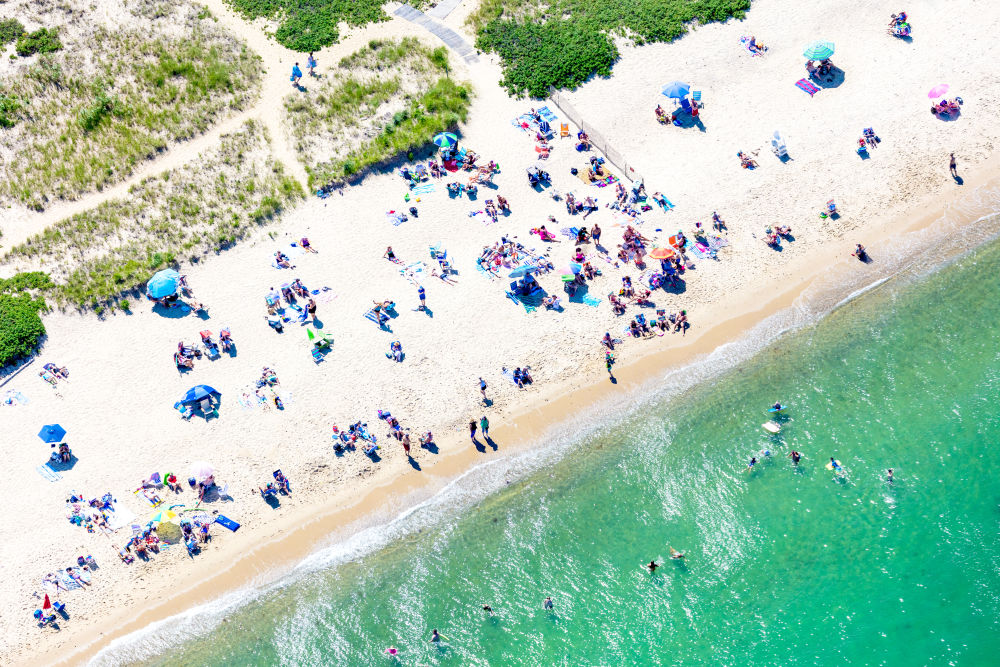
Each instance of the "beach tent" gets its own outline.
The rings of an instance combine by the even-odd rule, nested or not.
[[[215,395],[220,395],[218,391],[211,387],[206,385],[198,385],[188,390],[179,402],[183,404],[195,403],[199,402],[203,399]]]
[[[159,299],[176,294],[178,288],[180,277],[177,271],[170,269],[166,269],[154,274],[147,283],[147,294],[154,299]]]
[[[663,95],[669,98],[675,98],[677,99],[684,98],[690,93],[690,85],[679,81],[675,81],[664,85],[661,91]]]

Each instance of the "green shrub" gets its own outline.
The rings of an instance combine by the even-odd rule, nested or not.
[[[62,44],[58,38],[58,28],[47,29],[41,27],[39,30],[21,35],[17,40],[16,45],[16,51],[19,56],[24,57],[39,54],[51,53],[59,50],[63,48]]]
[[[25,31],[24,27],[16,18],[8,18],[4,19],[0,19],[0,48],[8,44],[15,41],[23,35]]]
[[[123,106],[116,98],[109,96],[106,92],[100,91],[92,104],[81,111],[78,118],[78,122],[83,129],[88,132],[95,130],[104,118],[113,115],[121,116],[124,112]]]
[[[503,85],[514,95],[547,96],[548,87],[575,87],[594,75],[607,76],[619,54],[612,37],[622,37],[639,44],[650,42],[668,42],[684,34],[691,22],[705,23],[743,17],[751,0],[587,0],[497,0],[484,0],[467,21],[477,32],[477,47],[484,51],[493,51],[499,55],[504,69]]]
[[[45,332],[39,313],[47,309],[44,300],[34,297],[25,290],[48,286],[48,276],[42,273],[16,274],[12,279],[0,280],[0,366],[5,366],[22,358],[31,356]]]
[[[301,52],[317,51],[339,41],[338,24],[342,22],[350,26],[360,27],[370,23],[389,20],[382,8],[383,0],[226,0],[234,9],[249,19],[263,18],[278,21],[280,25],[274,35],[278,42],[290,49]]]
[[[11,128],[16,124],[18,112],[23,108],[22,102],[17,98],[0,93],[0,128]]]

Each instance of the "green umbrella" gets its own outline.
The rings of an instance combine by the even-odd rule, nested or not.
[[[447,132],[441,132],[433,138],[433,143],[441,148],[449,148],[457,145],[458,139],[455,134]]]
[[[814,41],[807,46],[803,54],[808,60],[825,60],[830,58],[834,54],[835,46],[833,42],[819,41]]]

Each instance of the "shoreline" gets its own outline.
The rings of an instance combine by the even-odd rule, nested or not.
[[[469,447],[462,435],[441,436],[442,454],[420,475],[386,466],[373,475],[363,493],[351,503],[342,504],[350,489],[335,494],[321,507],[300,507],[263,523],[255,533],[233,534],[224,546],[203,556],[197,568],[146,589],[147,597],[159,602],[139,612],[123,608],[104,617],[105,625],[116,629],[99,635],[87,644],[78,644],[88,627],[74,627],[59,634],[59,644],[31,657],[26,664],[73,664],[91,659],[111,643],[155,623],[234,593],[276,583],[318,550],[365,528],[377,528],[395,520],[407,502],[428,500],[463,475],[485,463],[517,457],[568,420],[614,398],[643,398],[657,381],[726,345],[742,340],[768,318],[792,308],[812,286],[820,287],[832,270],[846,269],[849,276],[851,259],[839,244],[836,253],[827,244],[792,261],[785,269],[792,277],[779,292],[768,284],[731,294],[712,308],[699,313],[699,321],[716,322],[710,326],[696,325],[681,343],[640,353],[615,369],[619,384],[612,386],[605,380],[574,387],[569,383],[548,387],[527,399],[540,405],[522,410],[523,399],[512,407],[510,418],[494,429],[494,439],[503,446],[496,456],[483,455]],[[945,196],[930,194],[903,212],[886,212],[886,219],[866,223],[867,246],[875,257],[891,239],[933,232],[936,225],[954,210],[963,218],[937,230],[946,235],[953,233],[952,224],[967,229],[994,210],[976,210],[975,195],[982,188],[1000,188],[1000,155],[995,155],[980,164],[961,189]],[[850,290],[851,297],[884,282],[914,262],[927,248],[925,243],[912,248],[891,275],[868,281],[862,291]],[[74,641],[76,650],[66,656],[66,645]],[[218,571],[206,580],[202,573],[213,569]],[[962,250],[972,250],[979,242]]]

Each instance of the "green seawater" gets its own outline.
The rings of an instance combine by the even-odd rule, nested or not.
[[[607,424],[558,461],[458,512],[444,513],[428,527],[350,562],[319,570],[227,612],[225,621],[151,656],[134,647],[103,660],[167,665],[1000,665],[1000,628],[997,620],[1000,562],[1000,417],[1000,245],[993,243],[930,275],[896,278],[843,306],[811,327],[794,332],[711,382]],[[781,433],[772,437],[760,428],[775,400],[790,404]],[[841,461],[847,474],[838,478],[824,466],[832,455]],[[688,554],[683,564],[667,559],[670,545]],[[792,447],[804,454],[798,469],[785,456]],[[652,576],[640,566],[652,558],[663,564]],[[428,642],[433,627],[446,637],[439,647]],[[553,613],[541,608],[547,594],[556,604]],[[753,454],[762,460],[751,473],[745,469]],[[160,651],[155,635],[139,642]],[[391,645],[400,651],[395,659],[383,653]],[[885,481],[891,466],[896,482]]]

